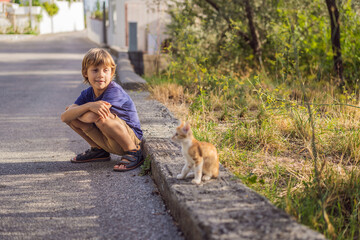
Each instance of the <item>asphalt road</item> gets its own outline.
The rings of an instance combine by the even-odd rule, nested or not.
[[[139,176],[140,169],[123,173],[113,172],[112,168],[118,158],[112,154],[112,161],[104,163],[71,164],[69,159],[77,153],[83,152],[89,146],[59,119],[66,106],[74,102],[81,90],[88,87],[82,84],[81,59],[88,49],[97,46],[85,38],[84,33],[74,33],[40,36],[24,40],[11,41],[0,41],[0,239],[170,239],[174,240],[183,238],[166,210],[153,182],[149,176]]]

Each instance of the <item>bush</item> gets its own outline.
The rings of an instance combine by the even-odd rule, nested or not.
[[[51,4],[47,2],[44,2],[43,5],[44,8],[50,17],[51,17],[57,14],[59,10],[59,7],[54,3]]]

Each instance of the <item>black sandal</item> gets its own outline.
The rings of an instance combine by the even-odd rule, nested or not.
[[[78,154],[78,155],[70,160],[73,163],[78,163],[93,162],[97,162],[108,161],[112,158],[110,158],[110,153],[106,152],[105,150],[93,147],[90,148],[83,153]]]
[[[116,164],[115,166],[119,166],[123,165],[126,167],[122,169],[116,168],[112,169],[115,171],[122,172],[132,170],[140,166],[144,161],[144,160],[141,149],[139,147],[138,151],[137,149],[125,152],[125,154],[121,157],[121,161]],[[124,159],[127,161],[122,161]]]

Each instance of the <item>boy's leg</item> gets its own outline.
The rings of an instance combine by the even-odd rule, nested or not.
[[[129,134],[127,127],[113,115],[110,115],[110,117],[106,119],[101,119],[103,118],[98,119],[95,123],[96,125],[104,135],[116,142],[122,149],[125,152],[135,149],[136,149],[136,145],[134,141]]]
[[[101,132],[110,140],[110,144],[115,142],[115,148],[117,144],[121,148],[120,153],[118,149],[116,154],[123,155],[120,163],[114,166],[114,171],[121,171],[130,170],[137,167],[141,164],[143,160],[139,144],[140,144],[140,140],[138,140],[132,129],[122,120],[116,116],[112,115],[106,119],[100,119],[97,121],[95,123]]]
[[[93,147],[104,149],[105,151],[120,155],[123,155],[120,163],[114,167],[115,171],[131,170],[141,164],[143,160],[139,144],[140,142],[131,128],[127,125],[125,121],[112,114],[107,119],[100,118],[89,111],[76,120],[72,121],[69,125],[71,127]],[[96,127],[92,124],[95,123]]]
[[[88,142],[91,147],[91,148],[83,153],[79,154],[75,157],[71,159],[71,162],[79,163],[95,161],[106,161],[110,160],[110,154],[105,150],[103,148],[100,143],[102,142],[96,142],[85,133],[92,130],[97,128],[91,123],[88,123],[80,121],[81,120],[76,119],[67,124],[77,133],[87,142]]]
[[[67,124],[77,133],[87,142],[88,142],[91,147],[93,147],[100,148],[94,141],[85,134],[85,131],[87,131],[93,127],[95,127],[90,123],[85,123],[78,120],[74,120],[71,122]]]

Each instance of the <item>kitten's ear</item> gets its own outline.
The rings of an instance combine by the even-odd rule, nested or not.
[[[187,122],[186,122],[183,128],[184,133],[188,133],[190,129],[190,124]]]

